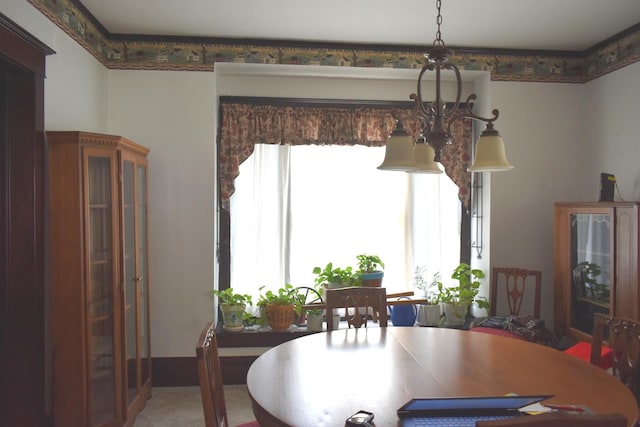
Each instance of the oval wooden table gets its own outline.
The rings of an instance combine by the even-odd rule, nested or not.
[[[409,400],[416,397],[494,396],[512,393],[523,395],[555,395],[545,402],[586,405],[596,413],[622,413],[632,427],[638,417],[638,407],[633,394],[615,378],[599,368],[551,348],[517,339],[454,329],[407,327],[345,329],[310,335],[292,340],[266,351],[251,365],[247,377],[247,384],[256,418],[263,427],[274,426],[343,426],[346,418],[361,409],[373,411],[377,427],[400,425],[396,410]]]

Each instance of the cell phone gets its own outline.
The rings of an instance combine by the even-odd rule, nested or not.
[[[375,415],[371,412],[363,410],[360,410],[348,418],[347,419],[345,425],[348,426],[354,426],[358,427],[363,426],[369,426]]]

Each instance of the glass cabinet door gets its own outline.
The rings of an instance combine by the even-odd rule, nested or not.
[[[613,267],[612,263],[613,221],[612,215],[608,213],[573,213],[570,218],[571,224],[571,275],[572,279],[571,296],[572,300],[571,309],[571,327],[583,332],[591,334],[593,327],[593,317],[596,312],[610,313],[611,284]]]
[[[144,384],[150,379],[150,360],[148,328],[148,288],[147,271],[146,176],[146,167],[136,164],[134,160],[125,159],[122,164],[123,170],[123,201],[124,245],[125,315],[126,357],[127,405],[131,405],[135,400]]]
[[[124,226],[124,291],[125,301],[124,305],[126,360],[126,373],[127,405],[130,405],[137,395],[138,384],[137,343],[137,288],[138,278],[136,270],[135,232],[134,165],[131,161],[123,161],[123,204]]]
[[[141,383],[144,384],[151,380],[151,363],[149,327],[148,323],[149,317],[148,270],[147,261],[148,257],[147,250],[147,166],[138,164],[137,167],[137,196],[136,200],[137,206],[137,224],[136,228],[137,232],[138,252],[138,268],[141,273],[139,284],[139,320],[140,324],[139,339],[139,350],[141,362]]]
[[[114,158],[109,155],[103,156],[93,155],[89,152],[85,158],[88,187],[85,194],[88,200],[87,232],[89,265],[87,295],[89,303],[88,318],[89,323],[88,340],[90,358],[89,375],[91,425],[100,425],[118,418],[120,406],[116,397],[119,384],[116,368],[115,356],[118,351],[115,338],[116,320],[114,313],[114,279],[118,276],[114,248],[114,189],[115,185],[114,174]]]

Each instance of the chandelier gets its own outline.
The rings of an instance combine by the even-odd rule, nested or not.
[[[453,64],[448,62],[448,56],[453,52],[446,47],[441,37],[440,27],[442,22],[441,7],[441,0],[437,0],[437,32],[431,50],[424,55],[426,60],[420,71],[417,84],[417,93],[411,94],[409,98],[414,101],[413,111],[406,118],[417,118],[420,124],[420,135],[415,142],[405,129],[402,120],[397,120],[396,126],[387,141],[385,157],[378,169],[385,170],[396,170],[417,173],[442,173],[436,162],[441,162],[442,150],[452,142],[451,125],[458,120],[466,118],[486,122],[486,127],[476,144],[476,155],[472,166],[467,169],[471,172],[484,172],[509,170],[514,168],[506,159],[503,140],[493,125],[499,114],[498,110],[494,109],[490,118],[478,116],[470,109],[471,102],[477,98],[476,94],[469,95],[463,109],[459,109],[462,88],[460,70]],[[454,71],[457,87],[457,93],[453,104],[448,105],[443,101],[441,91],[441,73],[444,69]],[[424,103],[422,97],[422,79],[425,71],[435,71],[435,100],[429,104]]]

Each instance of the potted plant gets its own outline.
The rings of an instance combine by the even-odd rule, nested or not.
[[[308,309],[306,312],[307,329],[310,331],[322,331],[323,313],[323,309]]]
[[[334,268],[332,263],[330,261],[324,268],[316,267],[313,270],[313,274],[316,274],[315,283],[316,287],[320,287],[337,288],[353,286],[359,286],[361,282],[360,274],[350,266],[344,268],[336,267]]]
[[[252,296],[245,294],[241,294],[234,292],[233,287],[221,290],[212,290],[211,293],[218,298],[218,302],[223,320],[223,327],[225,330],[235,332],[243,330],[244,326],[244,321],[249,315],[246,311],[246,307],[252,303]]]
[[[361,255],[357,255],[358,265],[358,270],[361,280],[361,285],[369,287],[380,287],[381,285],[384,274],[383,267],[384,269],[384,262],[376,255],[359,254]]]
[[[461,326],[464,324],[469,307],[472,303],[476,303],[480,309],[489,309],[489,303],[485,297],[477,297],[481,283],[479,279],[485,278],[483,271],[478,269],[472,269],[467,263],[460,263],[454,270],[451,276],[452,279],[457,280],[457,286],[445,287],[442,283],[438,283],[438,292],[440,299],[443,303],[445,319],[445,325],[450,326]]]
[[[265,293],[260,295],[259,306],[264,307],[264,311],[266,322],[273,330],[287,330],[291,325],[295,319],[302,311],[302,304],[297,290],[291,284],[286,284],[275,292],[269,290]]]
[[[601,267],[597,264],[584,261],[577,264],[575,268],[579,272],[584,283],[584,290],[583,288],[584,295],[590,298],[609,299],[609,289],[607,285],[598,282],[598,276],[600,276],[602,272]]]
[[[426,277],[427,270],[426,267],[416,267],[413,276],[413,284],[415,288],[420,290],[423,297],[427,303],[418,305],[417,312],[416,323],[421,326],[437,326],[442,318],[441,299],[441,295],[438,291],[438,285],[441,284],[441,277],[439,272],[435,273],[429,281]]]

